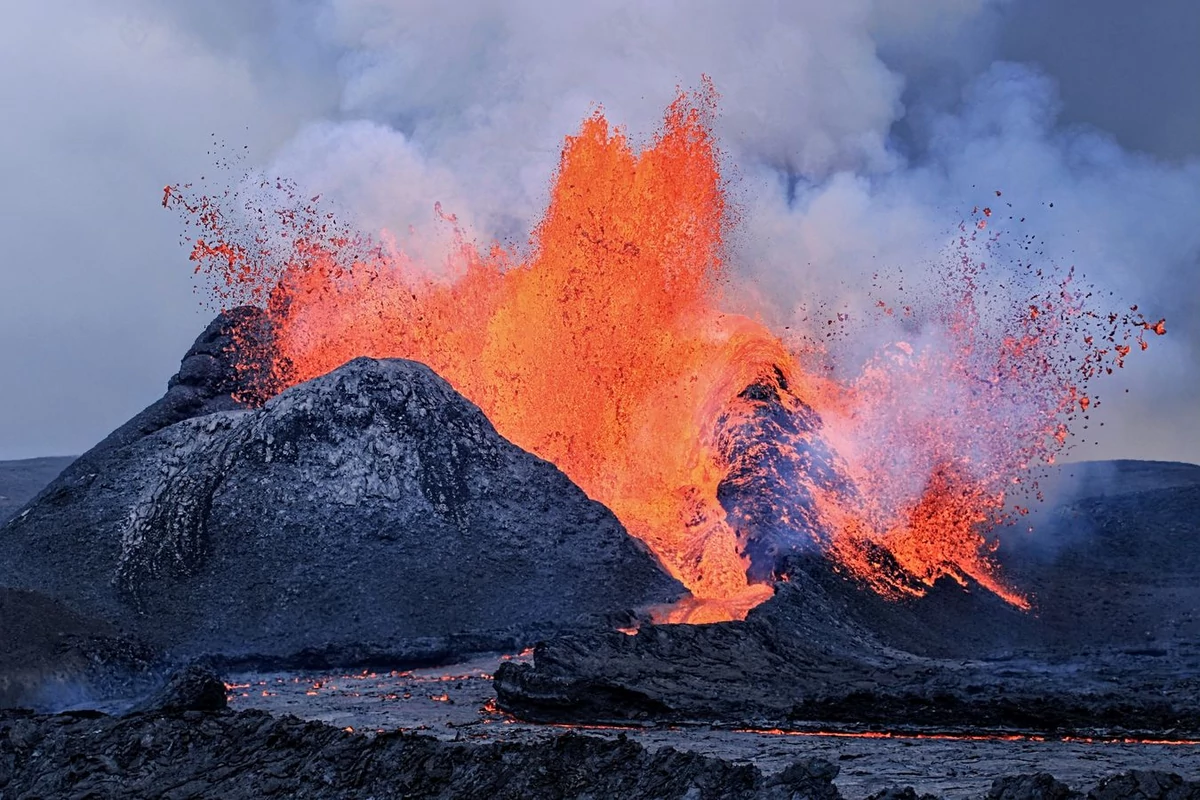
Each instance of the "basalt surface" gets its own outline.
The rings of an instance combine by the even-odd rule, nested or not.
[[[545,721],[688,720],[809,726],[834,723],[899,729],[980,730],[1185,737],[1200,736],[1200,468],[1187,465],[1118,462],[1067,467],[1051,478],[1055,500],[1035,521],[1035,534],[1012,533],[998,555],[1006,575],[1035,598],[1035,611],[1023,613],[979,588],[942,581],[922,597],[897,602],[881,599],[841,574],[819,555],[790,556],[780,564],[776,595],[739,622],[697,626],[648,625],[632,636],[610,631],[584,631],[552,638],[535,648],[533,664],[503,664],[495,676],[500,705],[521,717]]]
[[[194,711],[137,713],[121,718],[94,713],[74,713],[51,716],[0,711],[0,797],[192,797],[255,798],[259,797],[570,798],[684,799],[771,798],[794,800],[835,800],[844,796],[835,783],[840,767],[820,758],[796,758],[771,770],[669,747],[648,748],[624,736],[604,738],[570,733],[528,742],[463,743],[400,732],[368,734],[259,711]],[[1013,774],[995,778],[989,791],[963,795],[994,800],[1193,800],[1200,797],[1200,785],[1168,771],[1135,770],[1103,778],[1094,786],[1075,789],[1045,773]],[[939,796],[898,785],[871,793],[872,800],[938,800]]]
[[[841,796],[832,783],[838,768],[821,760],[802,760],[768,777],[754,767],[667,748],[652,753],[634,742],[567,735],[536,744],[466,745],[403,733],[363,735],[292,717],[274,717],[263,712],[207,713],[193,711],[176,714],[137,714],[122,719],[93,714],[74,714],[46,717],[0,712],[0,797],[209,797],[232,798],[284,797],[561,798],[804,798],[832,800]]]
[[[175,660],[211,654],[227,661],[308,665],[444,659],[455,653],[518,646],[567,626],[610,623],[634,607],[674,599],[682,590],[606,508],[590,499],[555,467],[501,438],[481,412],[425,366],[409,361],[359,359],[249,409],[256,369],[230,348],[230,326],[253,331],[253,312],[242,310],[216,320],[188,353],[166,396],[79,459],[0,530],[0,585],[41,591],[88,615],[126,627]]]
[[[778,773],[797,760],[821,758],[841,767],[834,783],[846,797],[858,800],[894,787],[913,787],[916,794],[958,799],[983,797],[997,778],[1048,772],[1070,787],[1094,786],[1107,776],[1137,771],[1176,773],[1194,781],[1200,778],[1200,743],[1153,743],[1077,738],[990,736],[980,729],[959,736],[864,732],[849,725],[828,725],[824,731],[779,731],[763,726],[662,724],[547,725],[517,719],[497,709],[492,679],[499,663],[527,660],[526,654],[498,654],[442,667],[387,672],[362,670],[327,673],[240,673],[227,675],[230,707],[236,710],[256,709],[361,731],[409,731],[450,741],[481,743],[506,742],[532,744],[561,735],[566,729],[589,736],[613,739],[623,736],[652,750],[668,747],[740,763],[751,763],[767,774]]]

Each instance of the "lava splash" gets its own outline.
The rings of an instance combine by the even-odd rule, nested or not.
[[[846,377],[833,380],[828,347],[781,337],[756,318],[727,311],[727,287],[739,278],[728,268],[726,243],[731,217],[711,126],[717,97],[709,84],[695,94],[681,93],[667,110],[660,131],[640,152],[597,111],[565,142],[546,211],[524,250],[477,246],[438,208],[457,235],[443,265],[420,264],[384,237],[357,232],[311,202],[267,205],[234,191],[212,198],[186,185],[167,187],[163,200],[197,228],[191,255],[223,306],[247,302],[264,306],[275,328],[268,394],[328,372],[355,357],[406,358],[425,362],[483,410],[504,437],[553,463],[618,517],[700,601],[676,613],[677,622],[736,618],[770,595],[781,555],[819,549],[848,572],[889,597],[920,594],[941,577],[976,583],[1025,608],[1028,598],[1002,580],[990,556],[990,531],[1025,511],[1009,498],[1034,464],[1049,462],[1066,445],[1069,422],[1090,409],[1086,381],[1121,364],[1134,336],[1164,332],[1163,323],[1094,311],[1072,277],[1023,265],[1031,293],[1008,292],[1006,305],[980,305],[980,284],[990,279],[982,257],[998,240],[985,232],[989,208],[964,225],[932,301],[896,310],[881,299],[878,317],[922,332],[918,345],[898,338]],[[273,187],[294,198],[288,183]]]

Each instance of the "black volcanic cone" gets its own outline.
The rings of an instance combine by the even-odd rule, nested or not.
[[[676,597],[683,590],[601,504],[592,501],[555,467],[501,438],[480,410],[425,366],[412,361],[358,359],[325,376],[291,388],[256,409],[242,407],[246,386],[235,379],[256,371],[232,364],[240,355],[228,345],[229,318],[222,317],[198,341],[164,397],[83,457],[0,531],[0,585],[35,589],[66,600],[81,611],[130,625],[151,642],[181,656],[212,652],[230,657],[305,658],[351,662],[380,653],[436,653],[440,648],[477,649]]]

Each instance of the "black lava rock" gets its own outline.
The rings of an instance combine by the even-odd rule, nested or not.
[[[239,407],[238,369],[220,358],[228,321],[218,320],[194,346],[165,398],[93,449],[0,530],[0,585],[35,589],[64,599],[88,614],[128,625],[176,661],[209,654],[263,664],[338,665],[495,648],[679,596],[683,589],[602,505],[591,500],[558,469],[501,438],[483,414],[425,366],[411,361],[358,359],[327,375],[293,387],[254,409]]]
[[[869,796],[866,800],[939,800],[936,796],[929,794],[924,794],[918,795],[916,791],[911,787],[891,787],[875,793]]]
[[[1005,776],[995,779],[987,796],[987,800],[1082,800],[1083,795],[1075,791],[1046,772],[1026,775]]]
[[[192,664],[172,674],[165,685],[146,700],[132,709],[132,713],[177,713],[189,711],[209,712],[227,709],[227,694],[224,681],[213,669],[201,664]]]
[[[505,743],[470,745],[399,733],[364,735],[290,717],[276,718],[261,712],[223,713],[200,715],[135,715],[119,719],[107,717],[41,717],[0,712],[0,797],[218,797],[232,800],[279,796],[301,798],[419,797],[424,798],[597,798],[672,800],[835,800],[841,796],[830,781],[837,769],[817,759],[800,763],[772,777],[754,767],[667,748],[651,751],[625,739],[610,740],[570,734],[532,744]]]
[[[1195,738],[1200,732],[1200,545],[1194,520],[1200,517],[1200,466],[1117,462],[1062,468],[1090,476],[1085,484],[1057,491],[1057,504],[1042,511],[1042,540],[1000,549],[1006,574],[1039,600],[1035,612],[1022,612],[978,586],[941,580],[922,596],[896,601],[882,598],[844,574],[821,554],[786,553],[774,597],[750,612],[745,621],[696,626],[644,626],[634,637],[603,631],[579,631],[548,639],[535,649],[533,664],[503,664],[495,676],[500,707],[524,718],[542,721],[690,720],[803,727],[838,725],[967,732],[980,731],[1132,736]]]
[[[1134,770],[1123,774],[1104,779],[1086,795],[1089,800],[1200,800],[1200,782],[1186,782],[1178,775],[1166,772]]]

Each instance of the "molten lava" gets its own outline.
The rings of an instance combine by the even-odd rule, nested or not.
[[[941,306],[902,313],[938,335],[922,346],[896,342],[852,377],[836,383],[810,361],[828,356],[821,348],[790,348],[760,321],[723,311],[728,211],[711,124],[716,98],[710,86],[696,95],[680,95],[667,110],[661,131],[640,153],[597,112],[566,140],[546,211],[524,255],[495,246],[481,252],[460,232],[443,270],[417,263],[393,246],[351,231],[312,204],[250,215],[249,233],[226,208],[238,196],[195,197],[187,186],[166,188],[163,204],[180,208],[200,230],[191,257],[211,278],[220,304],[249,301],[264,304],[275,326],[272,391],[319,376],[358,356],[411,358],[427,364],[478,405],[507,439],[557,465],[593,498],[604,503],[701,602],[682,607],[674,620],[705,621],[738,617],[772,593],[768,585],[748,579],[754,526],[780,525],[796,549],[820,550],[886,595],[919,594],[941,577],[975,581],[1021,607],[1029,603],[1001,579],[989,557],[988,528],[1011,518],[1008,493],[1034,461],[1048,461],[1063,447],[1071,415],[1089,410],[1081,383],[1113,360],[1089,340],[1085,357],[1064,368],[1063,348],[1082,346],[1064,331],[1074,323],[1100,320],[1065,281],[1044,296],[1022,297],[1003,313],[1000,333],[988,334],[975,303],[984,266],[966,254],[945,277],[954,287]],[[762,457],[766,438],[801,467],[766,478],[787,497],[747,509],[721,503],[721,483],[735,473],[745,482],[773,466]],[[967,254],[985,225],[963,225],[960,250]],[[1129,320],[1112,318],[1098,338],[1112,343]],[[812,477],[810,448],[820,455],[823,479]],[[1139,317],[1132,322],[1155,334],[1166,330]],[[880,300],[888,319],[897,312]],[[1080,362],[1091,374],[1074,376]]]

